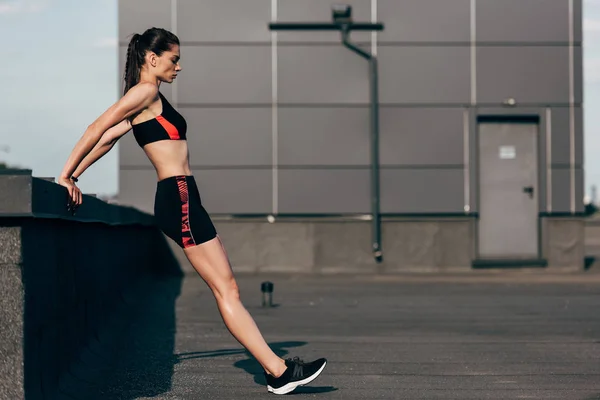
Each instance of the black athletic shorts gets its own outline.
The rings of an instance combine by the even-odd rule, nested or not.
[[[180,175],[163,179],[158,182],[155,198],[154,211],[155,220],[159,228],[182,248],[188,248],[215,238],[217,234],[216,230],[207,212],[203,207],[197,186],[193,176]]]

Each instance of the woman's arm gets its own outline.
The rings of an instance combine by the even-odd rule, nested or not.
[[[120,100],[105,111],[100,117],[90,124],[83,135],[79,140],[72,151],[58,179],[58,183],[67,188],[73,206],[77,206],[81,204],[82,197],[81,193],[71,180],[71,178],[75,170],[82,161],[98,143],[102,137],[109,129],[114,127],[129,117],[141,111],[153,103],[158,92],[158,87],[151,83],[142,83],[135,86],[126,93]]]
[[[75,171],[73,172],[72,177],[77,178],[82,175],[84,171],[111,150],[116,142],[131,129],[131,122],[127,119],[109,129],[102,136],[96,145],[86,156],[77,167]]]

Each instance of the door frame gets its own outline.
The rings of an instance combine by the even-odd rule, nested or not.
[[[548,264],[542,257],[543,247],[541,211],[546,201],[542,204],[543,195],[546,191],[545,170],[542,165],[542,161],[546,162],[545,157],[541,157],[547,144],[542,138],[541,131],[547,122],[536,112],[526,112],[522,114],[492,113],[475,113],[474,117],[473,142],[474,158],[473,162],[474,166],[473,177],[475,181],[474,200],[477,207],[477,221],[474,225],[474,254],[473,267],[490,267],[537,266],[544,267]],[[480,140],[479,127],[481,123],[532,124],[536,124],[536,162],[537,168],[536,175],[538,192],[537,203],[536,227],[537,231],[536,255],[535,259],[513,259],[509,257],[497,259],[481,258],[479,254],[479,225],[481,216],[479,210],[481,210],[480,195],[481,188],[480,181],[481,177],[480,173],[481,157],[479,149]]]

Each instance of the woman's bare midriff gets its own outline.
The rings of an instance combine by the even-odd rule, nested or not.
[[[162,140],[145,145],[143,149],[156,170],[158,181],[172,176],[183,175],[191,175],[192,173],[189,164],[189,155],[187,141],[183,140]]]

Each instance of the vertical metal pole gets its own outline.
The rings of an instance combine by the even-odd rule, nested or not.
[[[370,98],[370,121],[371,169],[371,201],[372,223],[372,246],[373,256],[378,264],[383,260],[381,238],[380,197],[379,138],[379,111],[378,88],[378,64],[376,56],[349,42],[349,34],[350,30],[382,30],[384,25],[380,24],[352,23],[353,22],[320,23],[277,23],[273,22],[269,24],[269,28],[273,30],[283,29],[292,30],[341,30],[343,45],[367,60],[369,64]]]
[[[375,259],[378,263],[382,261],[381,234],[380,207],[379,156],[379,112],[378,89],[378,62],[376,56],[371,56],[369,60],[370,72],[370,94],[371,141],[371,190],[372,214],[372,222],[373,254]]]
[[[348,25],[341,25],[342,43],[348,48],[368,60],[369,64],[370,98],[370,126],[371,164],[371,202],[372,224],[372,249],[374,258],[378,263],[382,261],[381,230],[380,207],[379,157],[379,112],[378,89],[378,64],[376,56],[363,50],[349,42],[349,29]]]

